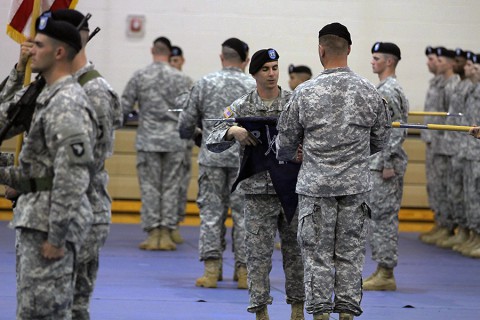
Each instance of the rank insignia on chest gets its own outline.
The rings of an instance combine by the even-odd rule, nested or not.
[[[73,143],[75,144],[71,144],[71,147],[74,155],[78,157],[82,156],[83,155],[85,151],[83,143]]]

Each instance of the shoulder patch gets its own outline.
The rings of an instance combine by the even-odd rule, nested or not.
[[[225,108],[223,115],[224,115],[224,118],[230,118],[233,114],[233,110],[232,112],[231,106],[227,106],[229,107]]]
[[[74,155],[78,157],[82,157],[85,152],[84,143],[82,142],[74,142],[76,143],[72,143],[70,146]]]

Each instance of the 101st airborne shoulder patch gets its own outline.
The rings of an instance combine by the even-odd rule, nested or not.
[[[85,150],[83,142],[75,142],[77,143],[72,143],[70,146],[72,149],[73,154],[78,157],[82,157],[85,152]]]

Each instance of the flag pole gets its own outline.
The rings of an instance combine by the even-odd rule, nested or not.
[[[36,20],[40,14],[41,0],[34,0],[33,8],[31,17],[30,30],[30,38],[33,38],[35,35],[35,24]],[[21,151],[23,143],[23,133],[18,135],[17,139],[15,155],[14,160],[14,165],[18,166],[19,162],[19,155]],[[29,59],[26,66],[25,73],[24,82],[24,86],[30,85],[31,80],[31,76],[32,72],[30,63],[30,59]]]
[[[436,130],[453,131],[464,132],[468,132],[474,127],[470,126],[462,126],[452,125],[430,124],[414,124],[408,123],[392,122],[392,127],[395,128],[410,128],[417,129]]]
[[[461,117],[464,115],[461,113],[454,113],[444,112],[440,112],[416,111],[411,111],[407,113],[410,116],[442,116],[446,117],[451,116],[456,116]]]

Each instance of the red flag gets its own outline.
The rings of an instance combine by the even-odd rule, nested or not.
[[[32,22],[32,15],[34,12],[34,8],[35,0],[17,0],[12,0],[7,28],[7,33],[11,38],[21,44],[30,34],[30,26]],[[65,9],[69,8],[74,9],[78,1],[79,0],[37,0],[35,1],[40,1],[40,13],[48,10]]]

